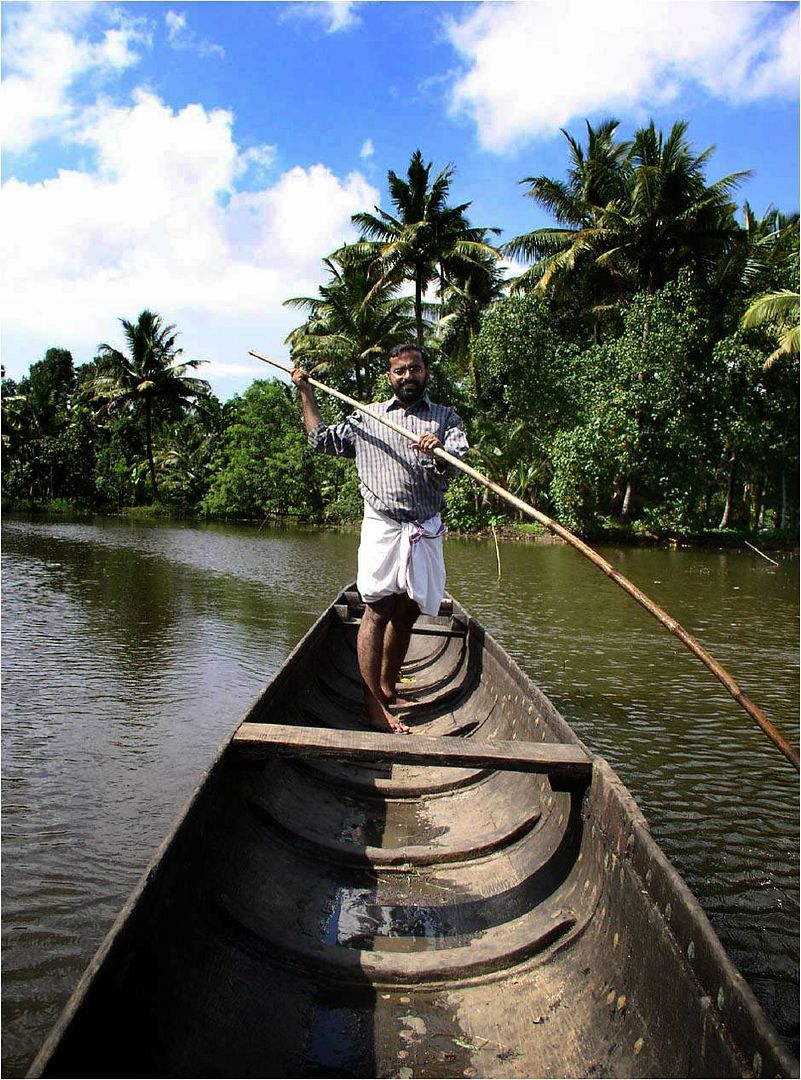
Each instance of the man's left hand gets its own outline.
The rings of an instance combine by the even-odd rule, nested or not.
[[[431,433],[424,433],[419,438],[411,447],[417,450],[433,458],[435,449],[444,449],[440,439],[435,435]]]

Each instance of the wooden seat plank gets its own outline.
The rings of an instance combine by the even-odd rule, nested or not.
[[[444,628],[434,626],[418,625],[414,625],[411,631],[412,635],[431,636],[450,638],[466,638],[466,629]],[[342,625],[349,626],[359,626],[361,623],[361,618],[346,618],[341,620]]]
[[[581,746],[567,743],[539,743],[520,741],[497,741],[393,734],[370,731],[349,731],[276,724],[263,724],[244,722],[236,731],[232,741],[237,748],[267,756],[312,757],[338,757],[348,760],[371,761],[390,761],[394,763],[451,767],[488,768],[539,773],[574,779],[589,779],[592,768],[592,759]]]

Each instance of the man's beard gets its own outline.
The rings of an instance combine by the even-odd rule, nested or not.
[[[425,381],[421,384],[414,384],[406,386],[401,386],[396,389],[395,394],[401,402],[410,404],[415,402],[421,398],[425,394],[426,388]]]

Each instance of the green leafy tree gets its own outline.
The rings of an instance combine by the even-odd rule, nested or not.
[[[31,499],[51,500],[69,493],[74,486],[76,467],[85,475],[86,463],[77,466],[69,447],[75,448],[74,432],[68,435],[72,422],[72,400],[76,379],[72,355],[67,349],[49,348],[42,360],[32,364],[28,375],[17,384],[7,380],[4,384],[3,401],[3,441],[6,454],[6,467],[11,466],[3,488],[7,493]]]
[[[483,414],[488,420],[510,424],[519,419],[527,423],[530,449],[536,453],[547,447],[554,432],[571,421],[574,415],[573,359],[578,348],[570,337],[563,317],[548,298],[529,294],[506,298],[495,303],[482,320],[481,327],[472,344],[473,359],[483,381]]]
[[[287,385],[276,380],[255,380],[242,396],[233,400],[231,421],[222,437],[214,463],[212,483],[201,507],[207,514],[261,517],[271,514],[319,516],[322,508],[320,494],[314,470],[313,453],[305,436],[293,393]]]
[[[777,524],[786,529],[797,512],[797,500],[792,494],[797,491],[798,450],[798,363],[784,363],[765,368],[763,346],[753,344],[754,335],[739,330],[714,344],[713,363],[723,376],[722,392],[717,399],[713,422],[722,442],[720,468],[723,493],[719,501],[722,508],[720,527],[745,527],[753,518],[753,526],[760,526],[767,510],[772,510]]]
[[[128,348],[128,355],[107,344],[100,345],[96,360],[97,370],[94,385],[94,396],[104,412],[125,411],[143,412],[145,432],[145,446],[153,499],[158,500],[159,495],[153,449],[153,430],[155,421],[182,415],[208,386],[204,381],[186,376],[187,369],[197,367],[200,362],[195,360],[183,362],[178,359],[182,350],[176,346],[177,334],[173,325],[165,325],[159,315],[145,309],[134,323],[120,318]]]
[[[466,274],[462,280],[450,282],[445,289],[440,310],[435,347],[458,371],[468,374],[473,384],[476,402],[480,404],[482,395],[480,370],[473,361],[472,344],[481,327],[482,317],[493,305],[505,296],[505,279],[503,271],[495,256],[477,256],[477,267]]]

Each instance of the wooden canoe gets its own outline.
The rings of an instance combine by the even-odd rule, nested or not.
[[[590,754],[555,708],[468,613],[448,599],[437,617],[419,620],[404,671],[415,706],[406,716],[412,736],[382,735],[360,727],[361,697],[354,643],[362,605],[353,589],[345,591],[314,625],[216,756],[93,960],[27,1075],[38,1077],[703,1077],[799,1075],[794,1061],[727,956],[695,898],[656,845],[634,800],[606,762]]]

